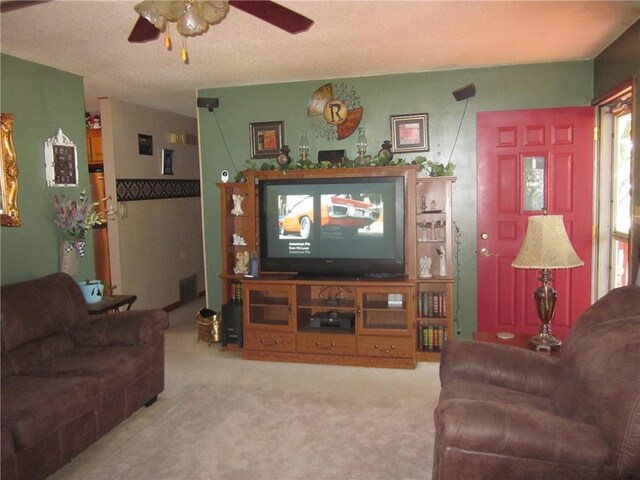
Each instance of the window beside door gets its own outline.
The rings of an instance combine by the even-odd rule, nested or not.
[[[598,187],[598,239],[596,253],[597,274],[595,278],[597,285],[597,297],[601,297],[611,289],[631,284],[630,237],[632,221],[632,186],[631,182],[632,162],[632,85],[624,87],[599,103],[599,137],[600,145],[598,163],[599,176]]]

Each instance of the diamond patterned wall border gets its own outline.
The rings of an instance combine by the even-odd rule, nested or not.
[[[153,179],[116,179],[117,201],[123,202],[126,201],[149,200],[192,197],[200,197],[200,184],[199,180],[175,180]]]

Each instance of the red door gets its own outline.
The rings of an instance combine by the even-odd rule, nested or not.
[[[529,216],[540,214],[545,205],[550,215],[562,215],[571,241],[579,257],[585,262],[585,266],[566,270],[552,270],[553,284],[559,294],[555,316],[551,324],[553,334],[564,339],[574,321],[591,303],[592,196],[593,170],[593,132],[594,110],[592,106],[477,113],[478,200],[477,244],[478,298],[478,331],[494,332],[537,333],[540,324],[531,294],[539,286],[538,271],[514,269],[511,265],[522,244]]]

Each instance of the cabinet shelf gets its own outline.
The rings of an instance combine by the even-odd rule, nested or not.
[[[298,308],[311,309],[321,309],[342,311],[345,310],[353,310],[355,307],[355,302],[346,300],[341,300],[337,305],[333,305],[327,304],[325,300],[315,299],[317,300],[310,300],[298,301]]]
[[[388,311],[401,311],[406,309],[406,302],[403,301],[402,305],[388,305],[387,302],[381,301],[366,301],[363,307],[365,310]]]

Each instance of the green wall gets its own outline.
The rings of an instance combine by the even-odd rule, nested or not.
[[[53,198],[55,194],[77,198],[82,189],[88,189],[88,178],[84,115],[84,98],[83,81],[81,77],[2,54],[0,61],[0,95],[2,112],[15,114],[14,138],[19,176],[18,206],[24,226],[15,228],[1,227],[1,283],[6,284],[33,278],[59,270],[59,252],[60,230],[54,223]],[[77,145],[77,151],[80,187],[56,188],[46,186],[44,162],[44,141],[56,135],[58,127]],[[88,238],[87,254],[80,262],[79,280],[94,277],[93,250],[92,238]]]
[[[224,88],[198,90],[198,97],[219,97],[220,105],[212,114],[205,109],[199,109],[199,131],[201,147],[203,211],[209,306],[218,310],[221,300],[220,284],[221,261],[219,192],[215,184],[220,178],[220,170],[227,169],[233,173],[246,167],[245,161],[250,158],[249,124],[254,122],[283,120],[285,124],[285,142],[296,156],[301,128],[309,131],[312,158],[316,158],[318,150],[345,148],[350,159],[356,157],[355,134],[342,141],[329,141],[316,137],[306,115],[308,101],[315,91],[326,83],[342,83],[355,88],[365,112],[360,125],[365,127],[369,145],[368,152],[375,154],[384,140],[390,138],[389,115],[428,112],[431,151],[426,153],[429,160],[447,163],[464,108],[464,102],[456,102],[451,92],[470,83],[476,84],[477,94],[470,100],[452,161],[457,165],[455,172],[458,179],[454,186],[453,215],[461,231],[459,302],[458,314],[462,337],[470,337],[476,326],[476,158],[475,112],[485,111],[589,105],[592,98],[593,62],[584,61],[392,75]],[[408,160],[424,152],[405,156]]]

